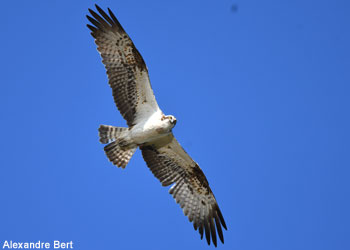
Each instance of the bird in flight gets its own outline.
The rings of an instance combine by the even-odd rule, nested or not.
[[[112,90],[115,103],[121,114],[127,122],[128,128],[103,125],[99,127],[100,142],[107,145],[103,148],[109,160],[118,167],[125,168],[136,150],[139,146],[148,167],[163,186],[172,185],[169,192],[181,207],[184,213],[193,224],[195,230],[199,231],[202,240],[204,232],[209,246],[211,241],[217,247],[217,233],[222,243],[224,243],[222,227],[227,229],[224,219],[206,178],[200,167],[186,152],[177,141],[172,132],[177,120],[173,115],[164,115],[158,105],[152,90],[146,65],[141,55],[110,9],[108,7],[108,14],[95,4],[98,13],[89,9],[91,16],[86,15],[92,25],[87,24],[94,39],[106,69],[110,86]]]

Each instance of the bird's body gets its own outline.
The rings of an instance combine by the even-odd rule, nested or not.
[[[159,107],[150,84],[147,67],[142,57],[112,12],[108,9],[109,15],[96,5],[99,14],[89,9],[91,16],[86,16],[94,26],[87,24],[94,38],[106,69],[110,85],[116,105],[128,124],[128,128],[105,125],[101,125],[99,129],[100,143],[107,144],[104,148],[106,155],[113,164],[119,167],[125,168],[135,151],[139,147],[148,166],[156,178],[165,186],[172,185],[169,192],[180,205],[184,213],[193,224],[194,228],[199,231],[201,238],[205,234],[208,244],[212,241],[216,247],[217,243],[216,232],[223,243],[224,241],[222,227],[226,228],[225,222],[215,198],[204,174],[198,165],[184,150],[173,135],[172,130],[176,123],[176,118],[171,115],[165,116]]]
[[[123,135],[120,139],[126,141],[131,142],[129,143],[136,146],[140,146],[146,143],[150,143],[170,134],[172,129],[175,125],[176,121],[174,124],[168,119],[159,111],[152,114],[151,116],[144,119],[129,129],[128,132]]]

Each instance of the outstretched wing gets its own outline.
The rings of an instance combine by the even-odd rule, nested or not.
[[[96,8],[99,14],[90,9],[88,10],[93,17],[87,16],[88,19],[94,26],[87,24],[88,28],[92,31],[91,35],[95,38],[95,42],[100,53],[107,72],[110,87],[112,88],[114,99],[116,105],[129,126],[135,125],[138,121],[148,117],[154,113],[160,111],[152,90],[149,79],[147,67],[142,57],[134,45],[132,41],[120,24],[113,13],[108,8],[109,16],[96,4]]]
[[[217,243],[216,230],[221,241],[224,242],[223,234],[221,226],[227,229],[225,222],[208,182],[204,174],[198,165],[190,157],[184,150],[172,134],[171,134],[159,140],[140,147],[143,157],[154,176],[159,179],[163,186],[167,186],[173,184],[169,192],[180,205],[184,213],[194,225],[196,231],[198,227],[202,239],[204,230],[208,244],[210,245],[210,237],[216,247]]]

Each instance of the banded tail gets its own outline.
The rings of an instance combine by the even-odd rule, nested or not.
[[[115,165],[119,167],[125,168],[128,163],[138,147],[131,148],[125,147],[125,141],[120,139],[123,136],[128,132],[128,128],[110,126],[108,125],[101,125],[98,130],[101,143],[105,144],[110,143],[104,147],[105,152],[109,160]]]

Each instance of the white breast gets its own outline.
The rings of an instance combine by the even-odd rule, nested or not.
[[[167,122],[161,120],[163,113],[159,110],[151,115],[148,119],[143,120],[132,128],[130,132],[130,136],[134,143],[139,145],[153,140],[162,136],[164,135],[159,134],[159,129],[162,129],[167,126]]]

